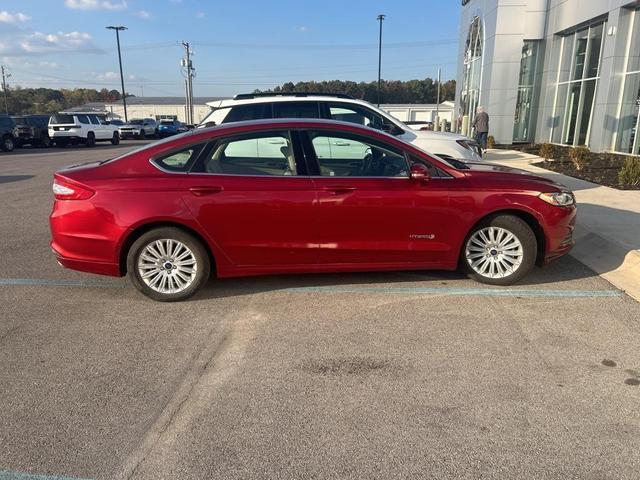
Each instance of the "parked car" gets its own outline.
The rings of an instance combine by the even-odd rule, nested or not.
[[[143,119],[132,119],[126,124],[119,127],[120,139],[129,138],[135,138],[144,139],[147,137],[153,137],[157,136],[157,124],[155,120],[150,118]]]
[[[125,125],[125,122],[121,120],[117,119],[110,119],[109,121],[108,119],[108,124],[114,125],[119,127]]]
[[[0,148],[4,151],[9,152],[13,151],[17,143],[14,130],[15,128],[15,123],[13,119],[9,116],[5,115],[0,115]]]
[[[14,133],[16,140],[16,146],[30,145],[35,146],[49,147],[51,143],[48,133],[48,124],[50,117],[49,115],[26,115],[28,116],[13,117],[15,124]]]
[[[291,93],[238,94],[233,98],[207,103],[213,110],[199,125],[210,126],[239,121],[278,118],[319,118],[351,122],[384,131],[413,144],[438,156],[466,161],[481,161],[480,149],[475,141],[465,136],[451,133],[427,131],[417,131],[409,127],[382,110],[368,103],[343,94]]]
[[[188,131],[188,129],[183,123],[176,120],[166,119],[162,119],[159,123],[157,127],[158,136],[163,137],[174,135]]]
[[[55,199],[50,219],[53,250],[61,265],[76,270],[114,276],[128,275],[135,288],[154,299],[164,301],[183,300],[204,286],[212,270],[219,278],[281,273],[434,269],[453,270],[462,265],[477,281],[497,285],[511,285],[524,277],[532,267],[555,259],[571,250],[576,210],[573,193],[555,182],[507,167],[458,162],[457,167],[387,133],[345,122],[288,119],[235,123],[193,131],[144,146],[115,159],[70,167],[55,173],[53,187]],[[335,144],[350,146],[348,156],[331,147]],[[361,157],[352,154],[357,148]]]
[[[88,147],[93,147],[97,141],[109,141],[114,145],[119,144],[120,137],[117,126],[94,114],[73,113],[75,114],[57,114],[50,117],[48,132],[50,137],[57,147],[64,147],[68,145],[84,144]]]

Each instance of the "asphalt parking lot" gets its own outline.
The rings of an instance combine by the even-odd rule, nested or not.
[[[123,280],[77,273],[59,268],[49,249],[48,217],[52,200],[50,188],[53,171],[62,166],[115,155],[141,143],[130,141],[115,147],[22,150],[0,156],[0,302],[0,479],[123,478],[146,479],[460,478],[637,479],[640,466],[640,305],[569,256],[531,275],[524,283],[506,290],[483,286],[452,272],[419,272],[288,276],[214,281],[192,301],[178,304],[154,303],[139,294]]]

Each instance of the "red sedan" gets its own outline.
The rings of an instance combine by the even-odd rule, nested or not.
[[[212,269],[219,278],[280,273],[464,268],[479,282],[506,286],[523,278],[534,265],[553,260],[571,249],[576,210],[574,196],[562,186],[526,172],[482,164],[473,165],[442,160],[383,132],[343,122],[298,120],[271,120],[231,124],[197,130],[140,148],[115,159],[70,167],[55,174],[53,189],[55,200],[50,219],[53,252],[66,268],[119,277],[128,274],[135,287],[153,299],[165,301],[182,300],[196,293],[207,281]]]

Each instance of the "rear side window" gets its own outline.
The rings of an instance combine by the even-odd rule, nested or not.
[[[78,115],[77,117],[79,122],[82,124],[90,124],[89,119],[87,115]]]
[[[51,117],[50,122],[51,125],[72,124],[76,123],[75,122],[74,117],[71,115],[55,115]]]
[[[174,172],[187,172],[192,164],[198,156],[203,147],[202,143],[197,145],[193,145],[155,158],[152,163],[154,163],[163,169]]]
[[[318,102],[277,102],[273,104],[274,118],[320,118]]]
[[[202,170],[207,173],[218,174],[256,176],[297,176],[297,167],[290,137],[288,131],[270,131],[232,137],[218,141],[207,156],[205,156]]]
[[[260,104],[243,105],[232,107],[228,115],[224,118],[223,123],[227,123],[271,118],[270,104],[264,103]]]

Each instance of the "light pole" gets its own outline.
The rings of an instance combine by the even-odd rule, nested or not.
[[[382,38],[383,22],[386,16],[387,15],[381,14],[376,18],[379,22],[379,46],[378,71],[377,94],[377,104],[379,108],[381,99],[381,67],[382,45]]]
[[[128,29],[124,26],[107,26],[106,29],[115,30],[116,34],[118,54],[120,75],[121,80],[122,94],[122,98],[123,102],[125,123],[128,123],[127,110],[126,99],[124,81],[122,64],[120,44],[119,37],[119,32]]]

